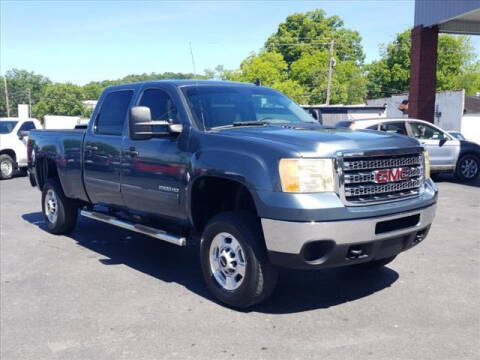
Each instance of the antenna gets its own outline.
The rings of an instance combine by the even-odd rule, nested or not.
[[[190,41],[189,44],[191,56],[193,71],[194,78],[197,78],[196,73],[196,69],[195,64],[193,51],[192,46]]]

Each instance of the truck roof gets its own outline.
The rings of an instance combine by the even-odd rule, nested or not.
[[[128,83],[117,85],[113,85],[108,87],[108,89],[120,88],[129,87],[135,87],[135,88],[147,85],[166,84],[172,85],[177,87],[193,85],[206,85],[225,86],[229,86],[236,85],[234,86],[256,87],[256,85],[254,84],[239,82],[228,81],[216,80],[201,80],[189,79],[185,80],[181,79],[170,79],[166,80],[146,81],[140,82]]]

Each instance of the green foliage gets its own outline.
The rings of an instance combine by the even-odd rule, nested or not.
[[[220,67],[221,72],[211,72],[207,74],[230,80],[253,82],[257,79],[264,85],[273,87],[285,93],[298,102],[306,104],[318,104],[325,103],[328,78],[330,55],[329,51],[331,39],[335,41],[334,51],[333,55],[336,61],[332,82],[331,103],[357,103],[363,101],[366,89],[366,84],[361,65],[364,59],[360,36],[358,32],[345,29],[342,20],[336,16],[327,17],[321,9],[303,14],[293,14],[278,26],[277,32],[269,37],[265,45],[265,49],[256,54],[251,54],[241,64],[239,70],[229,72]]]
[[[396,93],[407,92],[409,88],[410,66],[411,36],[411,31],[407,30],[398,34],[394,41],[382,47],[381,59],[367,66],[368,76],[368,96],[373,98],[389,96]],[[445,34],[440,34],[438,44],[437,75],[437,90],[451,90],[463,87],[463,86],[458,87],[462,82],[462,78],[466,81],[472,72],[468,69],[475,57],[470,38],[463,36],[456,36]]]
[[[44,115],[56,115],[77,116],[81,116],[84,114],[85,108],[81,101],[84,100],[83,92],[81,87],[70,83],[64,84],[53,84],[46,87],[40,100],[32,107],[32,112],[35,117],[42,119]]]
[[[32,104],[37,102],[40,98],[43,91],[47,85],[51,84],[50,80],[44,76],[23,70],[13,69],[6,72],[6,76],[9,95],[9,100],[10,116],[17,117],[18,104],[28,104],[29,101],[28,96],[28,90],[30,90]],[[0,116],[4,117],[7,116],[5,97],[4,81],[2,76],[0,79]]]
[[[335,51],[337,58],[341,61],[353,61],[359,64],[363,63],[364,59],[363,49],[361,43],[361,38],[358,32],[350,30],[344,28],[344,22],[337,16],[333,16],[327,17],[324,11],[320,9],[315,10],[304,14],[300,13],[296,13],[287,17],[286,21],[280,24],[276,33],[270,36],[266,42],[265,47],[268,51],[281,53],[287,64],[291,64],[296,61],[305,53],[311,52],[319,47],[327,51],[331,40],[335,40]]]

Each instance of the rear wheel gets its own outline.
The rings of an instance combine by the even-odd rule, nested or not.
[[[480,171],[480,161],[478,157],[474,155],[468,154],[461,157],[458,162],[456,169],[456,177],[460,180],[466,182],[475,180],[478,176]]]
[[[66,197],[60,184],[58,179],[49,179],[44,186],[42,193],[42,210],[47,227],[50,232],[54,234],[66,234],[72,231],[76,225],[78,210],[77,205],[75,201]]]
[[[246,308],[263,301],[269,297],[275,288],[277,277],[277,269],[272,266],[268,260],[263,242],[262,234],[258,218],[246,212],[226,212],[216,216],[209,221],[203,233],[200,249],[202,271],[209,290],[223,303],[236,308]]]
[[[7,154],[3,154],[1,155],[0,156],[0,179],[8,179],[12,178],[14,171],[15,167],[15,163],[12,158],[8,155]]]
[[[392,262],[396,257],[396,255],[387,258],[376,260],[371,261],[354,265],[355,267],[363,269],[377,269],[382,267]]]

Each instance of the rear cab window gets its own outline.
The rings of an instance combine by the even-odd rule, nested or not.
[[[101,108],[97,116],[95,126],[95,133],[107,135],[122,135],[123,129],[127,114],[134,91],[132,90],[119,90],[107,94],[101,106]]]

